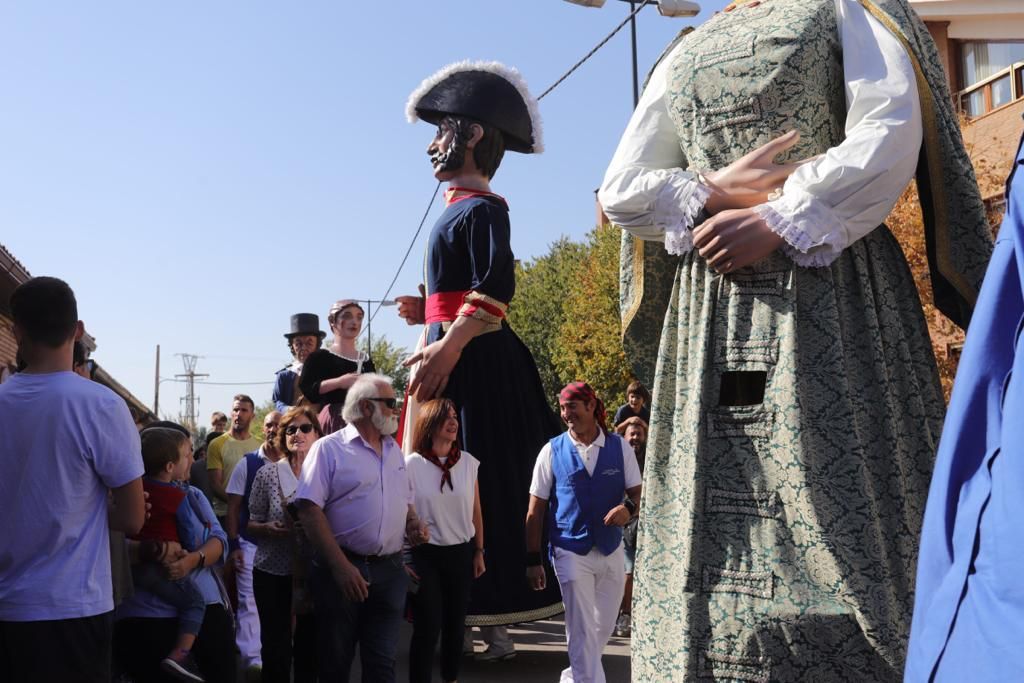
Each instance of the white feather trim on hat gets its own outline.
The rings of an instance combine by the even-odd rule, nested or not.
[[[533,153],[540,153],[544,151],[542,127],[539,111],[538,101],[530,93],[527,85],[519,70],[496,61],[478,61],[464,60],[445,67],[423,81],[409,96],[406,107],[406,117],[411,124],[420,119],[416,112],[416,104],[435,86],[455,73],[467,71],[482,71],[492,73],[503,78],[513,85],[526,103],[531,122]]]

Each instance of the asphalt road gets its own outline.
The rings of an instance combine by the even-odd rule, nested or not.
[[[537,622],[510,627],[509,631],[516,644],[517,654],[513,659],[497,662],[479,662],[469,657],[464,658],[458,683],[554,683],[559,680],[560,672],[568,666],[563,620],[559,617],[553,620]],[[630,677],[629,639],[613,637],[604,651],[603,663],[608,683],[629,683]],[[400,641],[397,682],[402,683],[408,682],[408,651],[412,628],[410,624],[403,623]],[[360,681],[357,662],[350,680]],[[435,662],[434,680],[440,680],[440,673]],[[478,652],[483,650],[483,643],[478,639],[475,644]],[[474,633],[479,639],[479,631]]]

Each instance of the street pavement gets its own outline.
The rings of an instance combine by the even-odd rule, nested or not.
[[[468,656],[464,658],[458,683],[554,683],[559,680],[560,672],[568,666],[563,617],[556,619],[512,626],[509,631],[516,644],[517,653],[514,658],[499,662],[479,662]],[[608,683],[628,683],[630,678],[629,639],[612,637],[604,652],[603,663]],[[401,683],[408,681],[408,655],[412,626],[403,621],[399,647],[397,681]],[[474,631],[476,652],[484,650],[478,631]],[[351,680],[360,681],[357,661]],[[435,660],[434,681],[440,681],[439,669]]]

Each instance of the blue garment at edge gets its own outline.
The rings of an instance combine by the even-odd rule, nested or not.
[[[624,465],[621,440],[610,434],[599,452],[593,476],[589,474],[568,434],[564,433],[551,440],[551,462],[554,482],[550,499],[549,540],[552,545],[584,556],[595,546],[605,555],[612,554],[622,541],[622,527],[604,525],[604,517],[610,510],[620,504],[625,488]]]
[[[295,386],[298,375],[288,366],[278,371],[275,375],[275,379],[274,388],[272,392],[272,397],[276,410],[283,413],[287,411],[295,402]]]
[[[1024,352],[1018,354],[1024,322],[1024,171],[1024,138],[1007,187],[1007,210],[968,331],[940,444],[923,524],[914,613],[904,680],[913,683],[924,681],[1024,681],[1024,498]]]

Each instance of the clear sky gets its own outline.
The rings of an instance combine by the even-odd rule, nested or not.
[[[396,270],[435,186],[425,149],[434,132],[427,123],[406,124],[403,111],[408,94],[436,69],[463,58],[497,60],[519,68],[536,96],[629,14],[629,4],[611,0],[600,10],[556,0],[473,0],[370,2],[28,2],[0,4],[0,235],[0,240],[33,274],[63,277],[75,289],[86,328],[99,342],[94,358],[145,403],[153,404],[155,346],[162,345],[162,378],[183,372],[178,353],[196,353],[209,381],[243,385],[200,385],[200,425],[213,409],[229,410],[231,395],[242,390],[261,402],[270,396],[273,373],[291,359],[283,338],[292,312],[317,312],[325,329],[328,306],[337,298],[380,298]],[[630,42],[628,27],[540,104],[547,151],[538,157],[508,153],[491,187],[510,201],[514,252],[523,260],[542,254],[560,234],[580,239],[595,223],[595,191],[632,109]],[[709,0],[697,19],[662,18],[652,6],[638,16],[640,79],[678,30],[706,19],[725,0]],[[392,294],[414,293],[422,275],[423,239],[440,207],[438,202]],[[417,334],[386,307],[374,321],[373,332],[411,349]],[[168,380],[160,385],[160,413],[177,416],[183,385]]]

